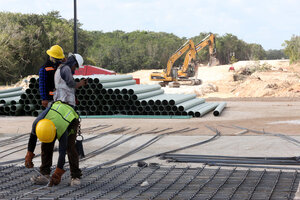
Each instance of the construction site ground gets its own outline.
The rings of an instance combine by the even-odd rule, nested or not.
[[[90,119],[82,119],[82,127],[85,140],[92,139],[84,144],[85,154],[90,155],[89,159],[80,161],[80,166],[85,169],[88,174],[91,167],[100,166],[104,169],[111,166],[118,165],[200,142],[213,137],[219,131],[221,136],[212,141],[176,152],[182,154],[216,155],[223,156],[293,157],[299,155],[300,136],[299,132],[300,116],[300,82],[298,76],[299,65],[290,66],[286,60],[281,61],[268,61],[270,69],[266,71],[257,71],[238,81],[233,81],[233,75],[240,69],[246,66],[266,66],[262,63],[239,62],[234,65],[236,72],[228,71],[229,66],[200,67],[198,76],[203,82],[203,86],[181,86],[181,88],[165,88],[166,93],[197,93],[199,97],[205,98],[207,102],[227,102],[227,107],[219,117],[215,117],[210,113],[201,118],[181,119],[112,118]],[[35,193],[30,191],[39,187],[30,185],[22,187],[17,183],[12,183],[4,190],[0,190],[0,197],[17,197],[32,198],[41,197],[50,199],[58,196],[72,198],[102,198],[131,199],[136,196],[140,199],[150,198],[167,199],[176,194],[177,199],[192,197],[199,199],[287,199],[298,198],[297,190],[300,178],[297,171],[300,168],[296,165],[266,166],[272,169],[257,166],[259,168],[229,166],[220,168],[213,166],[205,166],[201,163],[170,163],[155,157],[143,160],[147,163],[158,163],[161,171],[156,173],[154,178],[142,179],[139,171],[136,176],[126,179],[125,165],[121,167],[120,172],[109,172],[109,177],[101,179],[99,188],[91,189],[87,183],[85,189],[91,193],[69,193],[68,179],[62,181],[62,185],[51,190],[42,189]],[[0,142],[10,138],[30,132],[34,117],[18,117],[0,116]],[[0,154],[1,160],[0,171],[5,172],[5,163],[17,159],[16,166],[23,166],[23,159],[26,153],[26,145],[29,138],[24,136],[24,140],[2,146]],[[100,154],[93,154],[96,150],[109,144],[116,140],[121,140],[139,134],[141,135]],[[141,78],[141,84],[153,84],[148,81],[150,72],[142,70],[133,74],[134,78]],[[164,133],[168,133],[150,145],[140,150],[118,159],[121,156],[136,149],[156,137]],[[190,179],[200,167],[204,167],[204,174],[195,179]],[[30,176],[38,172],[29,171],[19,182],[29,181]],[[84,177],[83,182],[88,183],[96,177],[95,173],[93,177]],[[36,167],[40,166],[40,156],[33,159]],[[241,128],[257,130],[262,132],[245,131]],[[140,193],[148,185],[153,187],[144,192]],[[135,162],[130,170],[138,170]],[[168,174],[174,164],[176,171]],[[36,147],[36,155],[40,154],[40,148]],[[273,167],[287,168],[281,171]],[[54,165],[58,159],[55,152]],[[22,167],[22,173],[26,174],[26,169]],[[171,176],[164,181],[164,175]],[[99,169],[97,176],[104,172]],[[123,194],[127,188],[129,193]],[[7,194],[15,192],[15,196]],[[21,196],[29,191],[29,195]],[[268,173],[263,174],[266,168]],[[200,184],[201,190],[197,191]]]

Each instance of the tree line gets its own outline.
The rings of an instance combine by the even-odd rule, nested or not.
[[[5,12],[0,12],[0,56],[0,85],[9,81],[16,81],[25,76],[32,74],[37,74],[40,67],[45,61],[47,57],[45,51],[55,44],[59,44],[64,50],[65,54],[73,51],[73,21],[62,18],[58,11],[53,11],[46,14],[39,15],[35,14],[25,14]],[[183,44],[190,38],[181,38],[173,34],[163,32],[141,31],[126,32],[118,30],[112,32],[92,31],[83,30],[79,22],[78,39],[78,52],[85,58],[85,64],[89,64],[113,70],[119,73],[126,73],[135,71],[141,69],[164,69],[170,56]],[[284,49],[278,50],[264,50],[260,44],[248,43],[229,33],[224,35],[215,34],[216,40],[217,58],[221,64],[227,64],[235,60],[249,60],[272,59],[290,58],[293,63],[300,59],[300,36],[294,36],[283,44]],[[207,46],[197,54],[197,60],[202,63],[207,63],[209,59],[209,54]],[[195,44],[201,41],[201,40],[210,33],[203,32],[196,36],[191,38]],[[182,62],[184,56],[179,59],[178,63]]]

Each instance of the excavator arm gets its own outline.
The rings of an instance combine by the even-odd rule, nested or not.
[[[189,52],[187,52],[182,68],[179,72],[183,76],[187,73],[189,65],[190,64],[192,59],[196,60],[196,54],[200,51],[207,46],[209,46],[209,51],[210,57],[214,57],[216,53],[215,42],[215,38],[214,34],[209,34],[202,40],[197,44],[196,43],[195,47],[190,49]]]
[[[189,40],[179,48],[169,59],[167,64],[166,75],[168,77],[172,76],[171,75],[171,72],[173,65],[177,59],[181,57],[187,50],[191,49],[195,49],[195,46],[193,41],[191,40]]]
[[[204,47],[209,46],[209,50],[210,56],[214,56],[215,52],[216,54],[215,42],[215,38],[214,34],[211,34],[207,36],[195,46],[196,51],[197,53],[203,49]]]

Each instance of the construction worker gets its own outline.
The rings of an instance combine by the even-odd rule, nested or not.
[[[28,144],[28,150],[25,159],[25,166],[31,169],[34,165],[32,160],[35,155],[34,152],[36,146],[37,138],[41,141],[41,159],[40,174],[32,177],[31,180],[34,184],[43,185],[49,183],[49,186],[60,184],[61,178],[65,171],[63,168],[65,163],[65,156],[67,152],[71,174],[71,186],[80,184],[81,171],[79,168],[79,159],[75,144],[77,130],[79,123],[79,116],[70,105],[57,101],[47,108],[37,117],[32,126],[32,130]],[[59,155],[57,164],[54,172],[50,178],[50,176],[54,146],[56,138],[59,142]]]
[[[49,56],[45,64],[40,68],[39,73],[39,90],[42,101],[42,106],[46,108],[49,104],[50,105],[53,100],[53,93],[55,88],[54,81],[54,75],[57,68],[65,59],[64,52],[63,54],[63,50],[59,45],[55,45],[46,51],[46,52]]]
[[[54,99],[55,101],[59,100],[67,103],[73,106],[77,105],[76,104],[75,97],[75,89],[85,85],[87,84],[87,80],[83,78],[80,82],[76,83],[73,77],[73,75],[75,72],[76,68],[79,68],[83,63],[83,59],[81,55],[77,54],[70,54],[66,62],[59,66],[56,72],[55,73],[55,88]]]

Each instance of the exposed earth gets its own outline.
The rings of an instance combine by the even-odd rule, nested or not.
[[[183,85],[179,88],[170,88],[168,87],[164,88],[166,93],[195,93],[200,97],[208,98],[213,97],[223,98],[240,97],[300,97],[300,64],[289,65],[289,60],[262,60],[260,61],[240,61],[231,65],[223,65],[210,67],[206,66],[199,66],[198,75],[198,79],[202,80],[203,84],[199,86],[187,86]],[[141,70],[130,74],[132,74],[134,78],[140,78],[142,84],[157,84],[157,82],[151,81],[149,80],[150,74],[154,71],[163,71],[161,70]],[[229,71],[230,66],[234,67],[235,71]],[[239,80],[234,81],[234,76]]]

